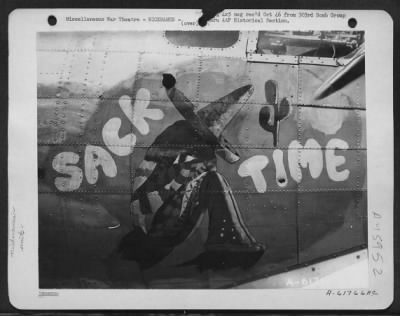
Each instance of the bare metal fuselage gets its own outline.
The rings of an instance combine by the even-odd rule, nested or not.
[[[237,44],[227,48],[181,47],[174,45],[160,32],[132,32],[128,34],[85,33],[76,38],[67,33],[57,37],[43,33],[38,39],[38,126],[40,277],[42,287],[108,286],[113,287],[166,287],[187,288],[228,286],[361,248],[367,245],[367,201],[365,117],[365,85],[363,75],[319,101],[313,98],[315,91],[339,69],[345,66],[328,59],[313,60],[309,58],[261,55],[249,50],[248,39],[255,35],[240,33]],[[267,245],[263,257],[251,268],[238,272],[237,270],[198,272],[194,267],[177,265],[199,254],[207,238],[208,218],[206,214],[190,237],[157,265],[145,271],[139,271],[135,263],[117,259],[109,264],[109,258],[124,235],[131,230],[133,223],[130,205],[135,178],[148,148],[165,128],[184,118],[170,101],[162,84],[162,76],[167,72],[176,77],[176,86],[195,106],[197,111],[216,100],[245,85],[252,85],[252,94],[245,102],[233,105],[235,112],[223,128],[222,135],[238,153],[240,160],[232,164],[217,157],[217,170],[228,179],[245,222],[256,239]],[[276,136],[260,125],[259,113],[265,107],[274,115],[278,106],[266,98],[267,81],[277,83],[276,103],[288,99],[290,112],[275,125]],[[255,156],[261,156],[267,163],[258,179],[238,172],[243,163]],[[137,112],[124,109],[122,102],[130,102],[133,108],[141,107],[151,111],[142,113],[143,121],[136,120]],[[95,285],[82,284],[83,280],[95,280]],[[115,135],[115,143],[108,141],[106,135]]]

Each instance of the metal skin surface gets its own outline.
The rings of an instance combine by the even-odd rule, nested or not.
[[[38,37],[38,161],[39,195],[39,264],[40,288],[210,288],[227,287],[263,277],[288,268],[348,252],[354,249],[367,246],[367,205],[365,101],[364,75],[359,76],[340,89],[321,99],[314,99],[314,93],[343,66],[329,66],[314,64],[292,64],[248,61],[246,55],[246,33],[240,33],[239,42],[232,48],[216,49],[174,46],[161,32],[132,32],[128,39],[107,33],[66,34],[59,36],[43,33]],[[187,237],[170,252],[149,268],[143,269],[133,260],[127,260],[116,251],[122,239],[137,226],[150,227],[151,216],[138,214],[132,207],[132,196],[137,188],[138,177],[149,178],[152,166],[143,169],[143,162],[148,160],[150,149],[166,128],[185,120],[162,82],[164,74],[172,74],[176,80],[175,89],[194,106],[193,111],[213,133],[212,139],[227,142],[238,158],[231,161],[218,154],[214,156],[216,171],[226,179],[245,225],[257,242],[265,247],[263,254],[250,266],[200,270],[195,265],[185,264],[203,253],[208,236],[209,214],[205,212]],[[158,146],[165,157],[193,156],[201,161],[219,144],[184,143],[185,130],[179,130],[173,138]],[[237,95],[216,121],[203,108],[245,86],[246,96]],[[152,212],[160,206],[159,194],[148,194]]]

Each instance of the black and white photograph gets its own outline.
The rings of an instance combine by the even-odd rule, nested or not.
[[[312,286],[340,269],[350,269],[345,277],[366,279],[367,215],[364,32],[316,31],[267,31],[251,32],[229,31],[167,31],[163,32],[91,32],[39,33],[37,38],[38,76],[37,92],[39,231],[39,283],[41,288],[212,288],[239,286],[282,287]],[[320,271],[301,271],[302,278],[293,272],[315,262]],[[290,277],[281,276],[271,283],[267,277],[287,271]],[[255,48],[248,46],[249,37],[257,42]],[[213,49],[218,51],[218,56],[212,56]]]
[[[39,27],[29,37],[30,58],[19,54],[15,62],[32,63],[26,83],[15,84],[13,102],[20,105],[9,118],[28,117],[31,136],[23,136],[15,124],[14,157],[19,157],[24,142],[30,154],[13,160],[12,187],[22,189],[30,185],[29,198],[11,189],[9,277],[29,266],[35,272],[28,277],[29,291],[43,302],[69,302],[80,293],[106,293],[95,303],[113,307],[128,294],[141,302],[133,308],[147,306],[138,295],[155,298],[168,293],[176,298],[156,306],[185,306],[196,299],[198,306],[229,306],[230,300],[203,300],[196,293],[209,297],[214,291],[234,297],[246,292],[250,301],[258,301],[263,293],[281,298],[253,306],[283,306],[284,293],[300,298],[292,306],[309,306],[299,297],[319,293],[321,308],[330,308],[345,295],[340,304],[349,308],[351,299],[378,301],[381,284],[391,275],[389,231],[392,182],[377,171],[391,169],[387,131],[393,127],[382,120],[390,114],[391,104],[383,97],[380,111],[375,93],[381,85],[391,89],[383,77],[370,97],[371,80],[376,83],[376,45],[370,44],[366,15],[358,14],[360,27],[348,27],[346,14],[332,12],[327,18],[344,20],[347,26],[335,22],[315,28],[315,21],[301,23],[295,19],[289,28],[278,25],[234,27],[172,28],[164,27],[169,20],[185,25],[184,14],[147,11],[137,17],[142,26],[134,29],[134,13],[121,18],[107,13],[80,12],[69,10],[56,15],[60,25]],[[244,9],[221,12],[213,21],[216,25],[225,19],[244,19],[250,13]],[[268,21],[269,11],[259,11],[247,22]],[[164,16],[157,27],[147,27],[155,16]],[[70,303],[85,308],[95,301]],[[30,179],[22,183],[23,169]],[[296,19],[305,20],[300,11]],[[183,296],[181,304],[174,294]],[[282,12],[289,20],[292,13]],[[326,18],[314,13],[313,17]]]

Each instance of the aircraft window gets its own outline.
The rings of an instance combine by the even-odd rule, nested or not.
[[[282,55],[315,57],[334,58],[338,58],[343,57],[351,53],[361,45],[364,41],[364,32],[360,31],[260,31],[258,35],[257,50],[257,54],[265,54]]]
[[[172,44],[180,46],[198,47],[213,48],[225,48],[229,47],[233,45],[238,41],[239,35],[239,31],[166,31],[165,36]]]

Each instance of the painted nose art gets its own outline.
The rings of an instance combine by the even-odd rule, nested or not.
[[[208,141],[212,145],[216,146],[216,153],[229,163],[234,163],[240,159],[240,157],[233,147],[221,134],[225,128],[235,115],[242,107],[233,109],[232,105],[243,102],[244,98],[248,99],[253,91],[252,85],[246,85],[235,90],[220,99],[210,103],[196,113],[194,105],[190,101],[182,92],[175,87],[176,79],[170,74],[163,74],[163,78],[162,85],[166,88],[168,97],[183,117],[195,128],[199,135]]]
[[[262,128],[267,131],[273,133],[273,144],[275,148],[279,142],[279,126],[280,122],[288,116],[290,112],[290,105],[288,100],[284,98],[279,101],[278,94],[278,89],[277,82],[272,80],[268,80],[265,84],[264,88],[267,105],[263,107],[260,111],[259,116],[259,122]]]

